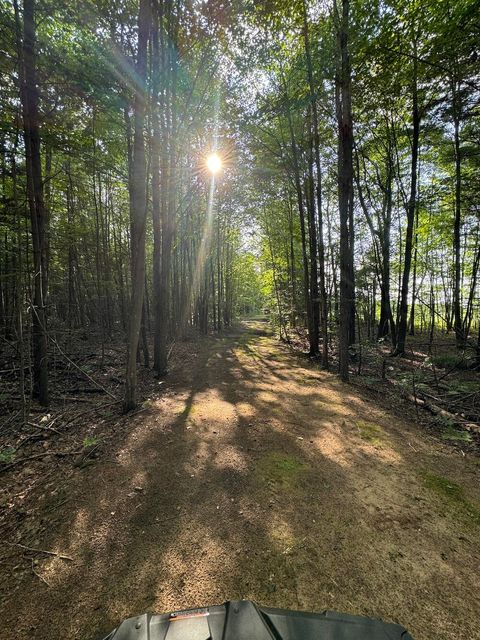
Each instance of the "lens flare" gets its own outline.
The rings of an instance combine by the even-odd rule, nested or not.
[[[206,162],[209,172],[213,175],[218,174],[222,167],[222,161],[220,157],[217,153],[211,153],[207,158]]]

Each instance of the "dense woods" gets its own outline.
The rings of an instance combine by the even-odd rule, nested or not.
[[[1,400],[26,416],[31,399],[46,407],[57,392],[50,373],[63,361],[74,367],[82,340],[101,355],[110,344],[125,343],[124,410],[138,405],[137,370],[142,365],[164,376],[172,348],[192,328],[204,333],[220,330],[242,315],[267,312],[282,341],[306,340],[310,356],[339,371],[345,382],[365,344],[389,344],[392,356],[404,357],[415,334],[421,332],[430,351],[437,335],[450,336],[464,365],[474,368],[480,356],[480,217],[478,4],[472,0],[432,2],[336,0],[332,2],[190,3],[162,0],[114,3],[56,3],[12,0],[1,4],[1,198],[0,317],[2,377],[8,385]],[[206,162],[214,152],[218,167]]]
[[[480,405],[480,1],[473,0],[0,0],[0,633],[2,640],[131,637],[121,622],[125,618],[132,637],[223,638],[237,633],[246,610],[248,621],[239,633],[252,640],[253,610],[265,636],[313,632],[316,619],[332,640],[338,623],[342,639],[364,628],[367,637],[467,640],[479,638]],[[277,633],[275,607],[322,613],[290,616]],[[158,619],[152,612],[176,612]]]
[[[409,336],[417,330],[453,334],[459,349],[467,349],[470,359],[478,352],[478,258],[479,254],[478,181],[478,114],[477,9],[473,3],[386,3],[368,4],[343,2],[334,4],[330,12],[317,14],[313,7],[299,6],[297,20],[272,17],[284,33],[281,46],[275,40],[270,49],[269,68],[261,71],[268,77],[250,134],[256,153],[278,184],[275,200],[271,197],[272,216],[282,217],[275,234],[260,221],[266,235],[274,238],[272,246],[264,249],[263,259],[275,273],[277,304],[273,308],[279,324],[292,331],[298,322],[308,328],[311,354],[318,348],[318,310],[330,338],[337,336],[341,376],[347,378],[349,347],[357,348],[362,335],[356,335],[357,324],[365,338],[390,340],[393,355],[405,355]]]

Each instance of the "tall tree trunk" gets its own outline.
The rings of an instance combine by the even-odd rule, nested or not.
[[[310,356],[317,356],[319,353],[319,325],[320,317],[318,281],[317,254],[317,240],[315,214],[314,180],[313,171],[313,145],[312,124],[309,120],[308,124],[310,133],[309,138],[308,170],[307,187],[305,190],[307,197],[306,197],[309,237],[309,249],[310,275],[309,282],[311,311],[312,333],[310,343]]]
[[[48,362],[46,316],[45,306],[47,291],[47,253],[46,236],[47,216],[44,201],[40,146],[40,137],[38,107],[39,100],[37,87],[35,42],[36,38],[35,15],[35,0],[23,0],[23,46],[20,52],[21,62],[21,95],[26,156],[27,192],[30,213],[33,251],[33,303],[32,307],[33,351],[33,396],[38,399],[41,405],[47,406],[49,402],[48,383]],[[19,9],[15,5],[17,17]]]
[[[295,257],[294,244],[293,221],[293,209],[291,202],[290,194],[287,193],[288,220],[289,240],[289,262],[290,264],[289,275],[291,283],[291,298],[292,302],[291,307],[290,322],[292,327],[296,328],[296,317],[297,313],[296,300],[296,280]]]
[[[460,128],[460,111],[459,104],[460,98],[457,86],[457,82],[455,78],[452,81],[452,102],[454,126],[455,171],[454,225],[453,241],[454,257],[454,271],[453,304],[454,328],[457,348],[464,349],[466,341],[464,333],[464,325],[462,316],[461,301],[461,194],[461,171]]]
[[[352,310],[353,283],[351,279],[353,268],[353,256],[352,229],[350,224],[353,199],[353,139],[351,105],[351,71],[348,47],[349,12],[349,0],[342,0],[342,12],[340,17],[337,2],[334,4],[337,31],[338,59],[335,83],[336,111],[339,131],[338,136],[338,193],[340,224],[340,306],[339,339],[339,371],[342,381],[348,381],[349,376],[348,365],[349,355],[348,351],[351,326],[354,321]]]
[[[160,26],[159,19],[163,0],[154,0],[153,4],[152,57],[152,136],[151,144],[152,202],[153,237],[153,283],[154,317],[154,368],[156,372],[162,372],[162,306],[164,302],[161,297],[161,209],[160,186],[160,139],[161,135],[159,107],[158,103],[160,86],[160,79],[162,71],[160,53],[159,30]]]
[[[23,305],[24,301],[23,282],[23,259],[21,218],[17,184],[17,172],[16,159],[19,137],[19,132],[17,128],[15,135],[15,139],[11,156],[11,167],[13,194],[13,203],[15,207],[15,217],[16,239],[17,262],[15,296],[16,330],[16,335],[18,348],[19,370],[18,387],[20,398],[22,423],[25,424],[28,417],[28,411],[27,400],[25,394],[25,356],[23,322]]]
[[[159,293],[160,300],[158,326],[158,337],[156,367],[157,372],[161,375],[167,373],[168,357],[168,342],[170,319],[170,284],[172,253],[174,212],[175,168],[175,152],[173,127],[175,123],[174,113],[176,108],[175,102],[176,88],[176,53],[172,41],[175,35],[173,26],[172,3],[168,2],[164,16],[166,35],[161,38],[162,65],[166,84],[163,103],[165,114],[162,118],[162,140],[163,144],[161,164],[162,189],[161,208],[160,206],[162,229],[161,257]],[[169,156],[167,156],[167,144]]]
[[[327,298],[325,280],[325,251],[323,235],[322,185],[322,179],[320,155],[320,141],[318,121],[318,113],[311,55],[307,9],[305,0],[303,0],[304,36],[305,51],[312,113],[313,135],[316,174],[316,197],[318,221],[318,242],[319,274],[320,316],[322,342],[322,363],[325,368],[328,368],[328,317]]]
[[[309,268],[307,250],[307,243],[305,223],[305,206],[302,188],[299,163],[298,158],[299,154],[295,137],[289,104],[287,107],[287,118],[289,130],[291,151],[294,173],[294,181],[300,220],[304,277],[304,295],[307,320],[307,325],[310,353],[315,353],[318,349],[318,332],[316,336],[313,324],[312,302],[309,290]],[[288,99],[286,83],[284,82],[285,98]]]
[[[378,330],[378,337],[384,337],[388,331],[388,322],[390,325],[390,332],[392,345],[396,346],[396,326],[391,306],[390,285],[390,263],[392,208],[392,192],[393,170],[393,164],[390,153],[390,145],[389,147],[389,155],[387,161],[387,177],[385,187],[385,215],[383,223],[382,252],[382,287],[381,294],[382,298],[381,311],[381,319]]]
[[[408,307],[408,296],[410,275],[412,256],[413,234],[417,197],[418,157],[420,126],[420,117],[418,103],[417,70],[418,65],[416,51],[416,42],[414,48],[412,87],[412,123],[413,127],[411,164],[410,191],[407,209],[407,226],[405,242],[403,272],[402,276],[397,339],[394,355],[403,355],[405,351],[405,345],[407,329]]]
[[[136,389],[137,375],[137,366],[136,359],[142,315],[144,292],[145,270],[145,238],[146,216],[146,164],[144,132],[146,93],[147,47],[149,33],[150,17],[150,0],[140,0],[138,27],[138,48],[136,68],[136,79],[138,84],[136,89],[134,101],[134,137],[133,146],[130,212],[131,216],[131,241],[132,289],[130,311],[130,320],[128,333],[126,376],[124,401],[123,406],[125,412],[135,408],[137,401]]]

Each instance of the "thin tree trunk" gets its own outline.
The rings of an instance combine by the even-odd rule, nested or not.
[[[38,399],[41,405],[48,406],[49,401],[48,384],[48,362],[46,316],[45,304],[47,292],[47,276],[46,233],[47,214],[45,209],[40,150],[40,137],[38,107],[39,100],[37,84],[35,43],[36,39],[35,20],[35,0],[24,0],[23,9],[23,46],[20,51],[20,58],[21,83],[21,94],[26,157],[27,193],[30,212],[33,252],[33,265],[34,269],[33,282],[34,296],[32,308],[33,350],[33,396]],[[15,1],[15,10],[18,22],[18,7]]]
[[[136,76],[138,84],[134,100],[134,135],[132,165],[131,196],[131,218],[132,292],[130,310],[130,321],[128,334],[126,377],[125,384],[124,411],[129,411],[137,406],[137,366],[136,359],[142,315],[144,292],[145,268],[146,187],[146,163],[144,133],[146,94],[147,46],[148,41],[150,18],[150,0],[140,0],[138,27],[138,50],[136,68]]]
[[[412,300],[410,312],[409,327],[409,335],[414,336],[415,334],[415,310],[416,296],[418,295],[416,282],[417,274],[418,250],[418,221],[419,213],[418,206],[416,206],[415,225],[414,253],[413,262],[412,296]]]
[[[298,161],[298,151],[294,133],[292,120],[289,107],[287,104],[287,116],[290,138],[290,143],[294,173],[294,181],[297,198],[297,202],[300,220],[302,244],[302,250],[304,274],[304,295],[307,318],[307,325],[310,353],[315,352],[315,343],[314,330],[312,320],[312,309],[311,298],[309,292],[309,270],[307,250],[307,244],[305,222],[305,208],[300,175],[300,169]],[[286,84],[285,86],[285,97],[288,98]]]
[[[317,356],[319,353],[319,326],[320,316],[318,282],[317,245],[315,214],[314,180],[313,171],[313,145],[312,124],[309,120],[308,124],[310,133],[309,138],[308,171],[306,194],[308,228],[309,232],[309,261],[310,265],[309,276],[309,293],[311,308],[311,313],[312,333],[310,343],[310,356]]]
[[[461,300],[461,267],[462,263],[461,258],[461,157],[459,127],[460,127],[459,98],[456,79],[454,78],[452,82],[452,101],[454,125],[455,172],[454,226],[453,242],[454,256],[454,271],[453,304],[454,327],[457,349],[465,349],[464,325],[462,317]]]
[[[405,345],[407,329],[409,283],[412,257],[413,234],[417,197],[418,157],[420,126],[420,117],[418,103],[417,74],[417,68],[416,45],[414,49],[415,56],[413,60],[412,95],[412,119],[413,129],[411,163],[410,192],[407,210],[407,226],[405,243],[403,273],[401,287],[397,342],[394,355],[403,355],[405,351]]]
[[[160,136],[161,136],[159,107],[158,103],[160,82],[161,66],[159,35],[159,12],[161,11],[158,0],[154,0],[153,7],[152,54],[152,134],[151,147],[152,200],[153,240],[153,286],[154,326],[154,368],[156,372],[161,372],[162,368],[162,306],[164,302],[161,297],[161,212],[160,183]],[[159,1],[163,6],[163,0]]]
[[[353,258],[353,248],[351,235],[352,229],[350,224],[353,188],[353,139],[351,105],[351,72],[348,45],[349,11],[349,0],[342,0],[342,13],[340,17],[337,2],[334,4],[337,27],[338,59],[335,87],[337,120],[339,129],[338,138],[338,193],[340,224],[340,312],[339,335],[339,371],[341,379],[346,382],[349,378],[349,355],[348,351],[352,320],[352,289],[353,285],[351,281]]]
[[[303,0],[304,38],[307,68],[312,114],[313,138],[316,174],[316,195],[318,222],[318,242],[319,276],[320,319],[322,342],[322,365],[328,369],[328,314],[327,299],[325,279],[325,251],[323,235],[322,185],[322,179],[320,155],[320,141],[318,121],[318,113],[311,55],[307,9],[305,0]]]

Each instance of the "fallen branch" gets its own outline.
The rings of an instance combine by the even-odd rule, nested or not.
[[[107,389],[91,376],[83,369],[67,356],[61,348],[58,343],[53,337],[49,335],[49,337],[57,348],[60,353],[69,363],[86,377],[97,387],[107,394],[113,399],[116,400],[117,398]]]
[[[37,572],[35,571],[33,559],[32,558],[32,563],[31,568],[34,575],[36,576],[49,587],[51,586],[49,582],[41,575]]]
[[[70,424],[74,422],[79,418],[84,416],[92,412],[99,412],[104,409],[114,405],[119,404],[123,402],[123,400],[115,400],[117,401],[102,404],[100,405],[93,405],[88,409],[84,411],[75,414],[68,420],[63,424],[63,427],[69,426]]]
[[[36,549],[19,543],[8,543],[8,544],[19,547],[30,552],[39,553],[59,558],[65,560],[69,561],[73,561],[73,558],[64,554],[52,551],[40,549]]]
[[[62,457],[80,455],[81,451],[68,452],[58,451],[47,451],[42,453],[36,454],[19,459],[7,465],[0,469],[0,474],[18,465],[31,460],[37,459],[51,455]]]
[[[425,409],[434,415],[439,415],[448,420],[460,426],[466,430],[480,433],[480,424],[474,423],[467,421],[429,401],[424,396],[423,398],[416,396],[402,390],[403,397],[413,403]],[[397,384],[392,379],[391,382],[394,386],[401,386]],[[417,394],[419,393],[417,389]]]
[[[62,435],[61,432],[54,428],[50,426],[45,425],[41,425],[33,422],[28,421],[27,424],[38,429],[53,432],[59,435]]]
[[[107,393],[107,391],[103,388],[84,388],[77,387],[66,390],[66,393],[74,394],[98,394]]]
[[[100,383],[91,376],[83,369],[72,360],[62,349],[55,338],[47,331],[45,327],[42,327],[42,329],[58,350],[59,352],[65,359],[70,364],[89,380],[97,387],[103,390],[107,394],[115,400],[118,400],[113,394]],[[35,312],[37,316],[37,319],[39,319],[36,309],[34,305],[32,305],[32,308]],[[93,356],[96,354],[92,354],[92,358]]]

